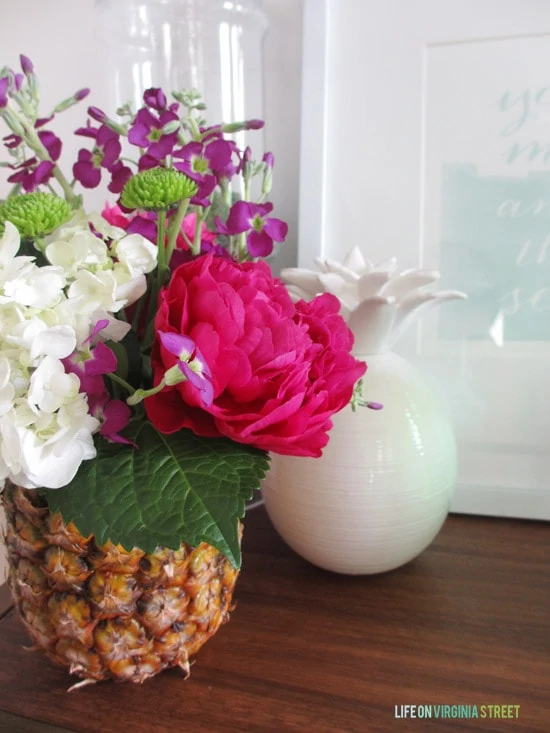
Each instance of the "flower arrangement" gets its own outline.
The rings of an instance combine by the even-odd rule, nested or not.
[[[37,490],[50,509],[99,545],[109,542],[130,552],[210,543],[236,567],[240,566],[239,523],[246,503],[268,469],[268,453],[320,457],[331,427],[331,416],[349,403],[367,366],[350,355],[354,337],[339,314],[340,302],[331,294],[294,302],[281,281],[274,277],[265,259],[287,235],[287,225],[273,215],[269,200],[274,160],[270,152],[255,162],[250,149],[240,150],[230,135],[263,127],[262,121],[209,125],[203,117],[205,105],[196,91],[173,92],[171,99],[160,89],[147,89],[141,109],[119,108],[116,120],[95,107],[88,107],[88,122],[75,133],[85,141],[68,179],[59,164],[63,144],[54,131],[56,116],[88,96],[87,88],[60,102],[47,117],[39,110],[39,87],[32,61],[21,55],[21,74],[6,67],[0,71],[0,115],[9,133],[2,139],[12,161],[4,164],[14,189],[0,207],[0,477],[12,485]],[[81,194],[103,182],[117,199],[100,214],[86,211]]]

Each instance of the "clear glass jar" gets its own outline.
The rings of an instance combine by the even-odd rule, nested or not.
[[[258,0],[96,0],[102,34],[106,43],[111,99],[117,107],[130,100],[135,108],[140,106],[143,91],[152,86],[160,86],[166,91],[195,88],[202,93],[208,108],[208,120],[213,123],[238,121],[243,119],[262,118],[263,86],[262,43],[268,24]],[[262,145],[256,134],[255,146]]]

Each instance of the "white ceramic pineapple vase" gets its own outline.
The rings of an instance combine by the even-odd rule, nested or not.
[[[395,259],[374,267],[356,247],[342,263],[317,259],[319,272],[295,268],[284,270],[282,276],[293,299],[308,299],[322,292],[331,292],[341,300],[342,313],[355,336],[354,355],[369,364],[365,380],[365,399],[383,403],[383,410],[376,411],[360,407],[354,413],[350,405],[335,416],[329,442],[320,459],[274,456],[262,490],[269,517],[284,540],[300,555],[322,568],[345,574],[371,574],[393,570],[419,555],[434,539],[448,514],[456,476],[456,449],[451,421],[444,400],[413,365],[390,350],[401,334],[422,312],[443,302],[466,296],[456,291],[432,291],[439,273],[419,269],[398,272]]]

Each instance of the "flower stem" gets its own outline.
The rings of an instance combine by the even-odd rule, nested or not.
[[[166,211],[158,211],[157,228],[157,245],[158,279],[160,283],[164,276],[164,274],[168,266],[166,260],[167,256],[166,243]]]
[[[194,140],[200,141],[202,137],[199,127],[195,119],[190,113],[188,119],[193,136]]]
[[[176,212],[173,216],[168,228],[167,262],[169,264],[176,245],[177,237],[181,227],[184,218],[187,212],[189,204],[189,199],[183,199],[180,203]]]
[[[198,205],[195,208],[196,224],[194,240],[192,249],[192,253],[196,255],[200,254],[201,242],[202,225],[205,218],[205,214]]]
[[[11,112],[23,130],[23,137],[28,147],[36,153],[42,161],[46,161],[54,163],[53,175],[62,189],[68,203],[74,206],[78,199],[67,180],[60,169],[51,159],[47,150],[42,143],[33,126],[21,115],[12,109]]]
[[[167,386],[163,378],[157,386],[150,389],[149,390],[139,389],[132,394],[126,401],[128,405],[133,406],[138,404],[148,397],[156,394]]]
[[[131,394],[134,394],[136,390],[127,382],[116,374],[114,373],[108,373],[107,375],[112,381],[121,386],[127,391]]]

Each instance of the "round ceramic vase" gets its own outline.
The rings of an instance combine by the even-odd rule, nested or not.
[[[409,362],[392,352],[363,358],[367,361],[369,393],[385,405],[381,411],[359,408],[355,413],[349,406],[334,416],[330,440],[320,459],[272,456],[271,467],[262,489],[268,514],[282,537],[295,551],[314,564],[331,571],[348,574],[367,574],[388,571],[403,565],[421,553],[437,535],[449,511],[456,474],[456,450],[451,423],[442,399]]]
[[[314,297],[318,292],[332,292],[341,299],[342,313],[355,336],[354,355],[369,365],[364,380],[367,398],[383,404],[382,411],[360,407],[354,412],[349,405],[333,417],[333,428],[321,459],[272,455],[270,470],[262,488],[267,512],[282,538],[301,556],[324,569],[345,574],[372,574],[393,570],[418,556],[436,537],[449,511],[457,472],[456,445],[445,400],[410,362],[391,351],[393,344],[418,313],[448,300],[466,297],[455,291],[426,292],[425,288],[439,277],[434,271],[411,270],[396,274],[394,259],[375,267],[355,248],[342,264],[318,259],[321,274],[296,268],[282,272],[293,299]]]

